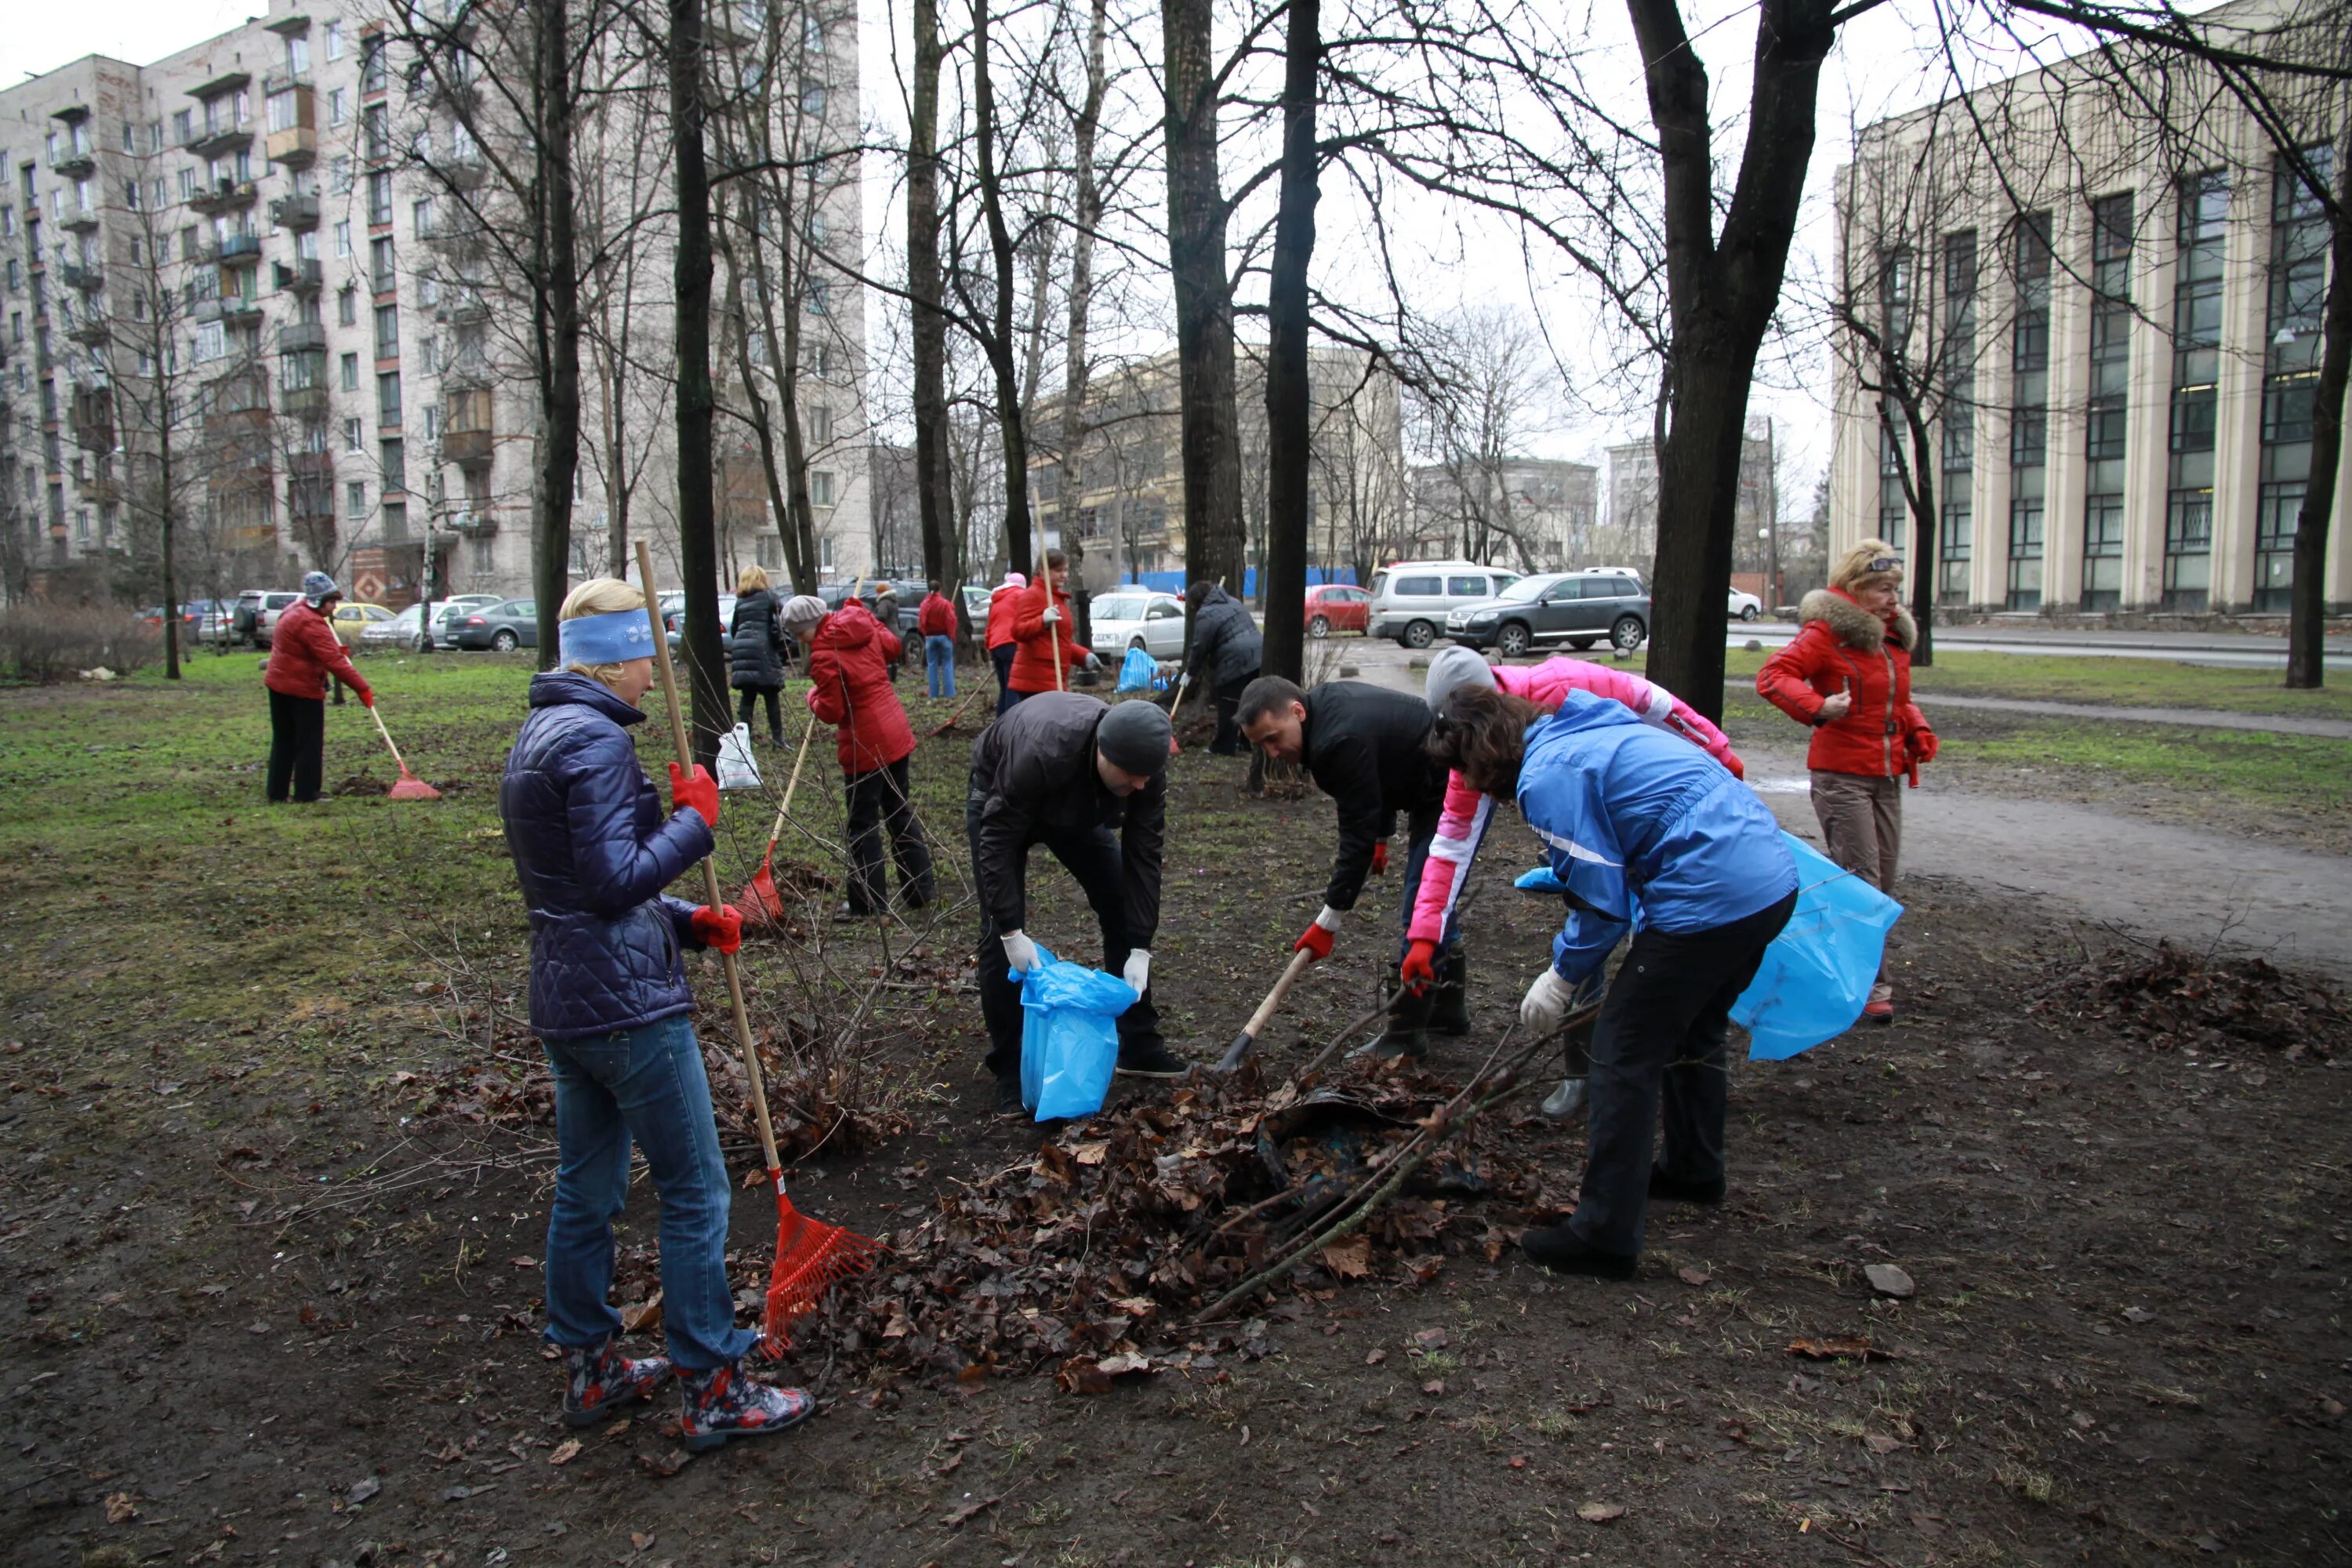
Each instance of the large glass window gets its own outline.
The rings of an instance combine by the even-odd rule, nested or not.
[[[1969,600],[1973,537],[1974,379],[1979,278],[1978,236],[1972,229],[1949,234],[1944,241],[1944,333],[1937,377],[1943,398],[1940,444],[1942,503],[1938,534],[1937,590],[1939,603],[1964,606]]]
[[[2210,596],[2217,385],[2229,195],[2226,176],[2218,170],[2184,177],[2178,190],[2172,370],[2163,600],[2166,608],[2194,611],[2207,609]]]
[[[2293,545],[2310,472],[2313,407],[2320,353],[2329,237],[2325,205],[2292,161],[2282,156],[2275,164],[2272,184],[2271,235],[2252,608],[2280,613],[2289,609],[2294,574]],[[2302,160],[2323,185],[2334,177],[2334,148],[2322,144],[2302,150]]]
[[[2127,193],[2095,200],[2092,213],[2090,356],[2085,440],[2086,472],[2084,521],[2082,606],[2088,611],[2109,611],[2120,608],[2125,524],[2125,484],[2130,339],[2132,321],[2131,279],[2134,215],[2133,196]]]

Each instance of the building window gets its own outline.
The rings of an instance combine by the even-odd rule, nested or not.
[[[812,504],[824,506],[835,505],[835,475],[826,470],[815,470],[808,474]]]
[[[401,380],[397,371],[379,373],[377,397],[380,427],[391,427],[399,426],[402,417]]]
[[[347,195],[355,187],[355,171],[352,160],[347,155],[338,155],[330,163],[330,186],[333,195]]]
[[[2085,611],[2111,611],[2121,607],[2130,339],[2132,323],[2131,277],[2134,217],[2133,195],[2126,193],[2096,200],[2092,209],[2090,349],[2085,439],[2086,461],[2081,603]]]
[[[340,358],[340,372],[341,390],[356,392],[359,388],[359,358],[355,353],[345,353]]]
[[[2199,611],[2208,608],[2210,581],[2216,407],[2229,191],[2225,174],[2213,171],[2184,177],[2178,188],[2171,400],[2168,426],[2168,464],[2162,605],[2167,609]]]
[[[826,279],[813,279],[807,283],[805,292],[807,314],[821,316],[829,315],[829,285]]]
[[[1974,400],[1979,276],[1978,237],[1973,229],[1948,235],[1944,244],[1944,337],[1938,377],[1944,397],[1940,429],[1942,503],[1938,534],[1937,593],[1940,603],[1961,606],[1969,603],[1973,539],[1972,491],[1975,441]]]
[[[340,325],[348,327],[356,325],[357,292],[354,287],[347,286],[338,291],[337,300],[338,321]]]
[[[808,409],[808,440],[812,445],[822,446],[830,444],[834,437],[833,410],[826,405],[814,405]]]
[[[348,117],[348,90],[342,88],[331,89],[328,96],[329,123],[330,127],[339,127],[345,123]]]
[[[373,292],[380,294],[393,293],[396,288],[395,255],[393,238],[387,236],[371,240],[371,266]]]
[[[192,199],[196,192],[196,174],[193,166],[183,166],[177,172],[177,187],[179,200],[184,203]]]
[[[344,50],[344,38],[342,24],[339,21],[330,21],[325,27],[325,58],[330,61],[341,59]]]
[[[382,485],[386,491],[405,490],[404,455],[404,443],[399,440],[385,440],[381,443]]]
[[[364,519],[367,512],[367,496],[365,481],[361,480],[346,481],[346,516],[353,520]]]
[[[184,145],[194,139],[193,120],[193,110],[182,109],[174,112],[173,122],[174,142]]]
[[[435,203],[429,195],[414,201],[412,207],[413,229],[415,237],[421,239],[432,237],[436,232],[435,222]]]
[[[376,171],[367,176],[367,207],[368,222],[371,226],[389,226],[393,220],[392,177],[388,171]]]
[[[2279,613],[2291,608],[2294,542],[2310,475],[2314,405],[2321,350],[2329,237],[2326,204],[2304,180],[2293,162],[2282,157],[2273,165],[2264,365],[2252,608]],[[2302,149],[2301,157],[2323,187],[2334,180],[2334,147],[2321,144]]]
[[[362,454],[364,450],[363,421],[358,418],[346,418],[343,425],[344,450],[352,454]]]
[[[334,226],[334,253],[337,258],[349,258],[353,253],[353,233],[351,220],[339,220]]]
[[[399,353],[398,317],[396,305],[386,304],[378,306],[375,310],[375,336],[376,358],[381,359],[396,358]]]

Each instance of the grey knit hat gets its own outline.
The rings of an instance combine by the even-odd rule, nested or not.
[[[826,612],[823,600],[814,595],[802,595],[788,599],[782,608],[782,620],[787,630],[813,626],[825,616]]]
[[[1497,681],[1485,657],[1475,650],[1457,644],[1443,648],[1432,657],[1425,689],[1425,700],[1433,711],[1443,718],[1447,701],[1458,690],[1473,685],[1492,690],[1497,689]]]
[[[1098,723],[1096,737],[1100,754],[1115,766],[1130,774],[1155,776],[1164,770],[1169,761],[1172,731],[1170,716],[1155,703],[1146,700],[1129,700],[1112,705]]]
[[[301,587],[302,597],[313,609],[318,608],[327,597],[341,597],[341,591],[331,576],[323,571],[311,571],[303,577]]]

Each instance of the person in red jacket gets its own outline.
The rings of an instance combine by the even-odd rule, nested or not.
[[[985,632],[987,648],[997,677],[999,695],[995,711],[1001,715],[1016,701],[1011,685],[1011,673],[1017,652],[1014,641],[1014,605],[1028,582],[1024,574],[1008,570],[1003,582],[992,592]]]
[[[901,650],[901,639],[854,598],[820,620],[804,639],[811,651],[809,707],[817,719],[836,728],[837,753],[846,784],[851,879],[842,915],[856,919],[887,912],[889,902],[881,847],[882,828],[888,827],[903,905],[912,910],[931,903],[935,891],[931,853],[910,804],[908,762],[916,744],[905,710],[888,678],[888,664]],[[796,618],[797,599],[785,610],[788,628]]]
[[[1936,757],[1938,741],[1910,692],[1910,655],[1916,637],[1915,620],[1901,605],[1902,563],[1888,543],[1873,538],[1856,544],[1839,560],[1828,587],[1808,594],[1800,605],[1801,633],[1766,662],[1756,678],[1759,693],[1813,731],[1808,755],[1812,801],[1832,860],[1892,895],[1899,855],[1902,802],[1898,780]],[[1892,987],[1882,970],[1864,1016],[1882,1024],[1893,1022]]]
[[[1073,616],[1065,588],[1067,573],[1066,557],[1057,549],[1046,552],[1046,570],[1038,582],[1024,591],[1013,603],[1013,633],[1017,649],[1009,679],[1013,703],[1035,693],[1068,688],[1068,676],[1078,668],[1098,668],[1099,660],[1075,640]]]
[[[956,611],[937,583],[930,582],[928,594],[918,606],[917,630],[924,638],[928,691],[932,699],[952,699],[957,695],[955,667]]]
[[[342,595],[328,574],[315,571],[304,576],[301,599],[282,612],[272,634],[271,650],[262,668],[271,719],[272,739],[266,776],[266,799],[271,804],[296,803],[315,803],[320,796],[323,757],[323,713],[330,674],[352,689],[362,704],[373,709],[373,689],[355,669],[331,625],[331,613]]]

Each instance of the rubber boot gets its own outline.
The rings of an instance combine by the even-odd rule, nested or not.
[[[1427,1033],[1437,991],[1434,986],[1417,994],[1399,984],[1391,996],[1386,1029],[1349,1054],[1356,1056],[1422,1058],[1427,1054]]]
[[[1441,977],[1432,990],[1433,1003],[1427,1026],[1450,1037],[1463,1037],[1470,1032],[1470,1019],[1466,997],[1466,957],[1458,942],[1442,950],[1439,970]]]

